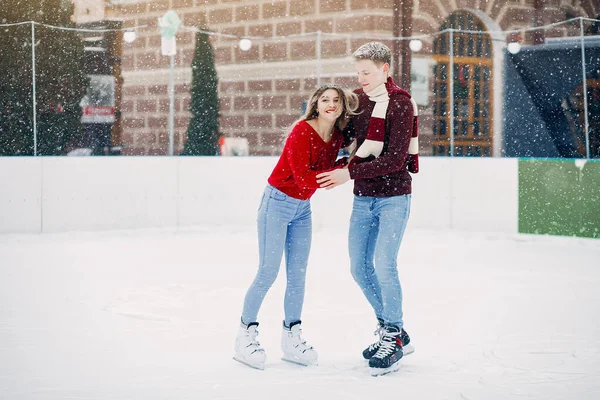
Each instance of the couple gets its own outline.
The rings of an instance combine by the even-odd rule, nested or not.
[[[331,189],[353,178],[355,195],[349,233],[349,250],[352,275],[373,308],[378,321],[379,340],[363,351],[363,357],[368,360],[373,376],[397,370],[402,356],[412,351],[407,347],[411,339],[403,328],[402,311],[402,293],[397,270],[397,256],[409,215],[411,195],[411,179],[409,172],[416,173],[418,169],[417,108],[410,95],[395,84],[388,76],[391,60],[391,50],[381,43],[371,42],[362,46],[353,54],[359,83],[362,87],[353,93],[334,85],[321,86],[311,96],[305,113],[290,132],[279,160],[270,177],[258,210],[259,263],[258,272],[245,297],[240,328],[236,341],[234,359],[255,368],[264,369],[266,354],[257,340],[257,314],[267,292],[276,279],[284,251],[286,255],[287,286],[285,296],[282,341],[283,359],[304,365],[317,364],[317,353],[301,336],[301,314],[304,298],[306,273],[312,233],[310,199],[318,188]],[[351,157],[335,161],[342,144],[349,146]]]

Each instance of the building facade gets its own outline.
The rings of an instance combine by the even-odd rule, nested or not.
[[[184,24],[177,35],[177,54],[175,58],[175,155],[183,149],[189,119],[191,64],[194,54],[195,28],[215,33],[211,37],[219,79],[220,131],[221,136],[247,139],[251,155],[276,155],[281,151],[287,127],[300,116],[303,102],[318,83],[337,83],[353,89],[357,85],[351,55],[358,46],[372,40],[383,41],[393,49],[395,56],[392,68],[396,82],[410,88],[419,105],[421,148],[423,154],[445,155],[450,153],[450,126],[454,126],[454,155],[502,156],[502,68],[507,42],[518,41],[524,44],[542,43],[549,37],[579,35],[579,23],[562,24],[550,29],[505,33],[505,31],[550,24],[578,17],[597,18],[600,13],[600,1],[592,0],[412,0],[112,0],[105,3],[104,18],[123,20],[125,27],[137,27],[137,40],[123,44],[122,67],[124,81],[121,108],[123,153],[133,155],[167,155],[169,105],[168,86],[170,70],[168,57],[161,55],[161,39],[156,20],[170,10],[175,10]],[[406,40],[396,41],[391,38],[419,36],[423,48]],[[240,49],[240,38],[249,38],[253,44],[249,50]]]
[[[73,1],[74,9],[74,13],[73,18],[78,24],[102,20],[105,15],[105,0],[79,0]]]

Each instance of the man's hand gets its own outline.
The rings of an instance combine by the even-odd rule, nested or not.
[[[321,188],[332,189],[347,182],[350,178],[349,170],[346,168],[341,168],[326,172],[316,175],[317,181]]]

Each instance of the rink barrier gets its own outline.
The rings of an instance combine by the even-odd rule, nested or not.
[[[550,159],[520,159],[519,164],[519,232],[523,233],[600,238],[600,160],[587,160],[582,159],[572,160]]]
[[[225,225],[236,226],[254,226],[259,201],[268,176],[277,161],[275,157],[17,157],[0,159],[0,233],[25,233],[184,227]],[[477,232],[565,234],[564,230],[544,230],[540,228],[539,215],[529,206],[519,206],[519,198],[524,205],[524,190],[519,191],[519,179],[532,187],[536,173],[526,160],[507,158],[464,158],[422,157],[420,173],[413,176],[413,194],[409,229],[454,229]],[[352,186],[350,182],[331,191],[319,190],[312,199],[314,229],[347,229],[352,205]],[[588,209],[597,203],[581,203],[570,219],[597,211]],[[547,185],[575,185],[578,176],[571,173],[567,182],[548,180]],[[587,163],[583,169],[587,177],[588,170],[597,180],[599,171]],[[597,228],[598,222],[592,222],[583,232]],[[542,196],[535,200],[540,204],[545,201]],[[537,166],[539,174],[545,169]]]

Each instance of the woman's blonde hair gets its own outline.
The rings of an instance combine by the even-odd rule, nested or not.
[[[305,112],[292,126],[296,125],[299,121],[306,121],[318,118],[318,108],[317,104],[319,99],[324,92],[330,89],[337,91],[340,101],[340,105],[342,108],[342,112],[335,122],[335,127],[340,130],[344,129],[345,124],[350,116],[357,115],[356,110],[358,107],[358,96],[351,91],[340,86],[332,84],[325,84],[316,89],[309,98]]]

